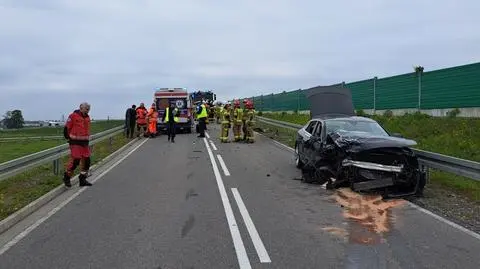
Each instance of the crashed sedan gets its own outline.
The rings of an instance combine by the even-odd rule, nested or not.
[[[321,184],[327,183],[327,189],[343,187],[349,187],[356,191],[371,191],[381,193],[385,198],[415,195],[422,195],[426,179],[425,173],[419,167],[418,159],[410,147],[416,145],[415,141],[402,138],[399,134],[391,135],[386,131],[375,121],[369,118],[355,116],[350,93],[347,88],[327,87],[317,87],[310,90],[308,98],[311,104],[312,119],[302,128],[298,131],[295,146],[295,154],[296,166],[302,170],[302,180],[306,182],[317,182]]]

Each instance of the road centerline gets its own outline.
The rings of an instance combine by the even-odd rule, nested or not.
[[[234,197],[247,229],[261,263],[271,263],[271,260],[267,251],[250,216],[246,207],[237,188],[231,188]]]
[[[224,209],[230,231],[234,245],[239,265],[241,269],[251,269],[251,265],[248,257],[246,251],[243,241],[240,234],[239,228],[236,222],[231,205],[219,170],[214,158],[212,151],[206,138],[204,140],[215,177],[219,191]]]
[[[217,151],[218,150],[213,141],[211,140],[210,139],[210,143],[213,149],[213,150]]]
[[[224,172],[225,176],[230,176],[230,173],[221,155],[217,154],[217,157],[222,168]]]

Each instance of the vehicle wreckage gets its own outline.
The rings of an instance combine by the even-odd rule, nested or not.
[[[398,134],[390,134],[374,120],[369,118],[356,116],[351,96],[350,89],[333,86],[324,87],[320,86],[307,90],[306,94],[310,103],[311,120],[302,128],[298,131],[295,146],[295,156],[296,166],[302,170],[302,181],[309,183],[316,182],[323,184],[327,183],[327,189],[350,187],[353,191],[369,192],[373,191],[382,194],[384,198],[390,198],[414,195],[422,195],[426,180],[426,173],[420,169],[418,159],[410,147],[416,145],[415,141],[403,138]]]

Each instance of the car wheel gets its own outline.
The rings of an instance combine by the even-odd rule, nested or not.
[[[299,154],[298,145],[295,145],[295,164],[297,168],[302,168],[304,164],[303,163],[300,158]]]

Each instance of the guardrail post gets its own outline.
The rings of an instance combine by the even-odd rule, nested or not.
[[[53,162],[53,171],[55,175],[58,175],[59,173],[59,159],[55,159]]]
[[[424,165],[423,163],[421,166],[422,171],[424,171],[426,175],[426,182],[429,183],[429,177],[430,179],[429,172],[430,172],[429,167]]]
[[[109,152],[112,152],[113,142],[113,138],[111,135],[109,138]]]

